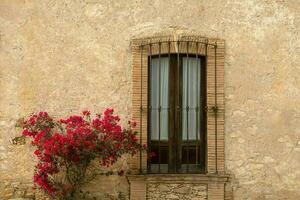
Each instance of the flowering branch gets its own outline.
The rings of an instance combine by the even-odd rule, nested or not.
[[[81,115],[70,116],[69,118],[56,120],[51,117],[45,112],[40,112],[31,116],[21,124],[23,129],[22,134],[32,138],[31,145],[36,147],[34,153],[39,160],[35,167],[34,182],[35,186],[43,190],[52,198],[65,199],[75,199],[82,184],[84,183],[86,172],[92,161],[97,160],[100,167],[110,167],[120,158],[125,154],[135,155],[139,150],[146,150],[145,145],[138,144],[137,133],[133,131],[135,123],[129,122],[129,127],[126,129],[119,124],[120,120],[119,116],[113,114],[113,109],[107,109],[102,115],[98,114],[92,118],[90,111],[83,111]],[[123,175],[125,171],[121,170],[118,174]]]

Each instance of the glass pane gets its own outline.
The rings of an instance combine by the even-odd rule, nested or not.
[[[196,109],[200,104],[200,89],[201,75],[200,77],[201,71],[200,60],[199,58],[183,57],[183,91],[182,99],[182,131],[183,135],[182,136],[183,140],[193,140],[200,139],[200,122],[199,124],[200,118],[200,109]],[[189,107],[189,110],[187,111],[186,107]],[[198,116],[198,122],[197,119],[197,114]],[[196,133],[197,135],[199,137],[196,137]]]
[[[168,146],[166,143],[160,146],[153,144],[151,146],[151,151],[155,153],[156,156],[152,157],[150,162],[151,164],[151,173],[167,173],[168,171],[168,165],[169,153]]]
[[[168,146],[166,145],[162,145],[161,144],[160,149],[158,145],[152,145],[151,147],[151,151],[155,153],[156,156],[152,157],[151,158],[151,164],[159,164],[159,156],[161,157],[160,162],[162,164],[168,164],[168,153],[169,155]],[[160,154],[159,152],[160,150]]]
[[[168,97],[169,75],[169,58],[152,58],[151,61],[151,105],[152,109],[151,114],[151,140],[168,140]],[[160,117],[160,131],[159,128],[159,115]],[[161,106],[161,111],[159,114],[159,106]],[[160,100],[159,97],[159,89],[160,91]],[[160,85],[159,82],[159,76],[160,78]],[[159,136],[159,130],[160,132],[160,139]]]
[[[182,155],[183,155],[182,159],[182,163],[191,164],[199,163],[199,159],[200,151],[199,145],[189,145],[189,147],[185,146],[182,147]]]

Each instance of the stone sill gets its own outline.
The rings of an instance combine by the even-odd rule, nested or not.
[[[225,174],[219,175],[221,174],[141,174],[139,175],[127,175],[129,182],[136,181],[143,181],[147,183],[175,183],[224,183],[229,181],[229,175]]]
[[[187,187],[195,187],[199,189],[200,186],[202,196],[195,199],[224,200],[225,194],[225,186],[226,182],[229,182],[229,175],[225,174],[138,174],[136,175],[127,175],[127,178],[130,184],[130,200],[144,200],[148,199],[152,200],[157,199],[166,199],[164,196],[166,192],[161,191],[161,187],[168,188],[168,194],[173,195],[173,190],[175,186],[181,191],[184,184]],[[176,195],[176,199],[186,199],[192,194],[183,194],[179,193],[181,194]],[[153,191],[147,190],[152,187],[158,189],[153,197]]]

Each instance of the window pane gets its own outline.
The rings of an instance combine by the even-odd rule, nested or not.
[[[151,105],[152,109],[151,114],[151,140],[168,140],[168,101],[169,71],[169,58],[152,58],[151,61]],[[159,136],[159,116],[160,114],[160,139]],[[161,106],[161,112],[159,113],[159,106]],[[160,89],[160,101],[159,98],[159,87]],[[160,86],[159,83],[159,75],[160,77]]]
[[[152,145],[151,149],[152,153],[153,151],[157,156],[151,158],[151,172],[154,173],[167,173],[168,171],[168,160],[169,155],[168,146],[167,144],[164,144],[160,146],[160,149],[158,145]],[[160,163],[159,160],[159,156],[160,158]],[[159,152],[160,150],[160,154]]]
[[[200,122],[199,124],[200,119],[200,109],[196,109],[200,104],[200,85],[201,79],[200,81],[201,75],[200,77],[201,71],[200,60],[199,58],[183,57],[183,84],[182,107],[183,111],[182,116],[182,131],[183,135],[182,136],[183,140],[193,140],[200,139]],[[187,106],[189,107],[189,111],[186,110]],[[198,116],[198,122],[197,120],[197,114]],[[198,123],[198,127],[197,128],[197,123]],[[198,134],[198,137],[195,135]]]

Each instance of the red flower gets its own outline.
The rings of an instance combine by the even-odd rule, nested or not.
[[[37,157],[38,156],[42,153],[38,150],[35,150],[34,153]]]
[[[135,121],[131,122],[133,121],[129,121],[129,123],[131,127],[131,128],[135,128],[137,124]]]
[[[90,111],[83,111],[81,116],[71,116],[65,119],[53,119],[45,112],[40,112],[31,116],[24,122],[22,134],[32,138],[31,144],[37,148],[33,154],[37,156],[38,162],[35,167],[34,184],[52,196],[63,195],[68,195],[70,190],[74,190],[75,183],[60,183],[53,180],[53,175],[65,172],[72,176],[77,176],[79,170],[83,170],[84,166],[88,166],[94,159],[99,158],[100,165],[108,167],[114,164],[124,154],[129,154],[134,155],[140,150],[146,149],[146,145],[139,144],[135,132],[131,129],[136,126],[136,122],[129,122],[130,126],[129,129],[123,129],[119,122],[121,118],[113,113],[113,109],[106,109],[103,115],[97,114],[94,118],[90,119]],[[68,172],[66,169],[67,165],[71,169],[76,169],[76,173]],[[125,174],[124,170],[120,170],[117,174],[121,176]],[[76,177],[71,180],[77,180]]]
[[[81,113],[85,116],[90,116],[91,112],[90,114],[90,111],[86,110]]]
[[[148,159],[155,157],[156,157],[156,153],[155,152],[151,152],[149,153],[148,154]]]
[[[25,136],[32,136],[33,134],[33,133],[26,129],[24,130],[23,130],[22,134]]]

